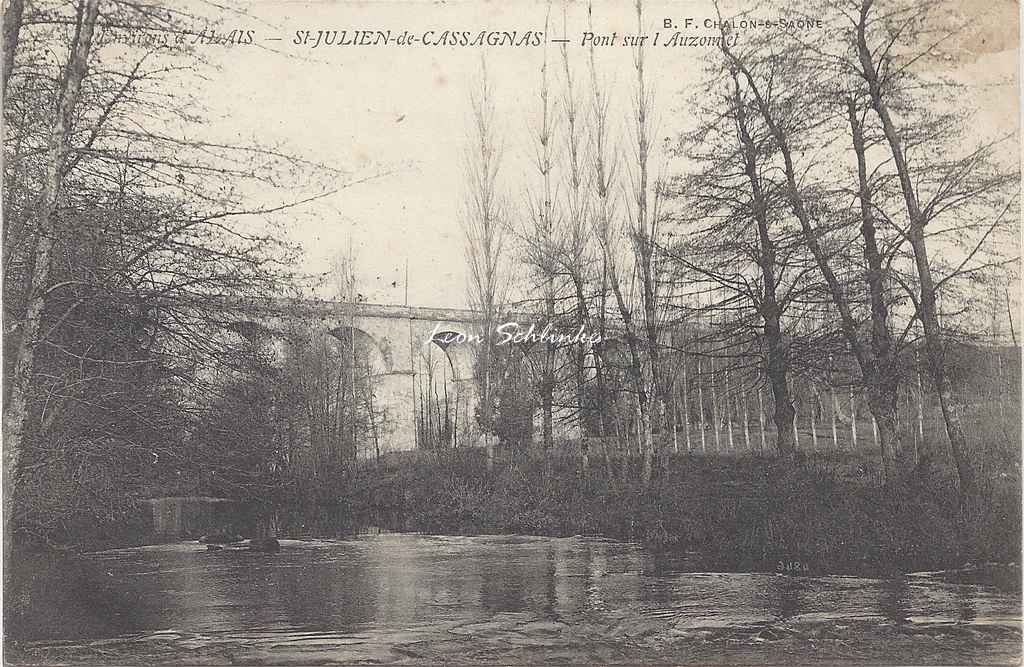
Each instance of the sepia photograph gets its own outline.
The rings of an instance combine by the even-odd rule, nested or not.
[[[7,665],[1020,665],[1024,659],[1022,557],[1021,4],[1006,0],[2,0],[2,664]]]

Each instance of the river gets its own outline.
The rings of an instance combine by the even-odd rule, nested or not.
[[[190,664],[401,663],[635,663],[639,662],[781,664],[803,663],[948,664],[1021,662],[1021,593],[978,581],[967,583],[933,572],[883,579],[774,573],[689,572],[685,560],[658,559],[635,545],[594,538],[484,537],[381,535],[338,540],[283,540],[280,554],[206,550],[202,544],[184,543],[99,552],[87,555],[74,572],[39,574],[21,594],[31,612],[18,625],[20,638],[7,643],[7,662],[117,664],[186,663]]]

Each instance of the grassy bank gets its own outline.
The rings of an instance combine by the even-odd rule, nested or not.
[[[482,451],[467,449],[442,454],[412,453],[369,465],[325,488],[308,485],[292,489],[287,500],[294,509],[282,516],[285,533],[335,535],[358,526],[375,525],[394,530],[447,534],[485,534],[514,533],[555,536],[585,534],[637,541],[658,552],[685,553],[701,566],[716,569],[865,573],[953,568],[969,562],[1017,562],[1020,558],[1021,525],[1020,482],[1016,475],[989,481],[974,517],[961,515],[952,470],[909,471],[891,485],[879,485],[873,465],[864,457],[828,453],[787,463],[770,458],[673,456],[663,461],[649,489],[642,490],[636,471],[616,461],[610,477],[601,459],[592,459],[588,473],[583,475],[578,457],[561,456],[500,458],[489,471]]]

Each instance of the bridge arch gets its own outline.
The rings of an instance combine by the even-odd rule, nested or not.
[[[356,326],[338,325],[327,330],[328,334],[345,346],[353,345],[356,356],[362,361],[366,361],[383,372],[388,373],[394,372],[394,359],[389,348],[381,343],[376,337]]]
[[[287,341],[285,336],[279,332],[261,323],[249,320],[239,320],[226,324],[225,329],[234,334],[244,341],[243,345],[269,353],[275,362],[279,362],[287,356]]]
[[[238,335],[251,342],[255,342],[262,339],[271,338],[274,334],[269,328],[257,322],[248,320],[239,320],[227,324],[225,328],[229,331]]]

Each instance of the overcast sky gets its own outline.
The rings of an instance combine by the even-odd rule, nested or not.
[[[286,2],[258,0],[248,4],[249,17],[238,18],[238,28],[254,30],[256,42],[273,50],[238,47],[210,51],[218,67],[196,92],[209,101],[211,121],[203,130],[212,137],[280,144],[293,153],[365,174],[386,170],[389,174],[323,199],[296,215],[292,235],[305,246],[309,271],[325,271],[336,254],[347,254],[350,238],[359,269],[360,290],[373,302],[403,303],[405,266],[409,262],[409,300],[412,305],[461,307],[466,305],[465,275],[459,217],[463,187],[462,161],[471,87],[479,69],[481,50],[467,47],[303,47],[292,44],[297,30],[318,30],[407,30],[417,35],[429,30],[543,30],[547,3],[518,0],[503,2]],[[963,35],[950,66],[985,99],[979,121],[984,126],[1019,128],[1018,86],[994,84],[1017,81],[1017,4],[996,0],[962,8],[972,19],[973,32]],[[512,203],[522,202],[530,167],[530,131],[536,126],[542,48],[486,48],[505,149],[504,183]],[[678,93],[697,76],[704,48],[649,49],[649,69],[656,88],[658,138],[673,135],[686,121],[685,97]],[[599,67],[625,110],[630,103],[631,49],[599,49]],[[645,4],[646,32],[660,30],[663,19],[715,16],[712,4],[704,1]],[[598,2],[594,8],[595,33],[636,33],[636,20],[629,2]],[[574,63],[584,77],[587,51],[578,44],[587,27],[586,6],[570,4],[567,35]],[[555,4],[547,34],[556,38],[562,34],[561,6]],[[559,71],[558,52],[551,48],[552,70]],[[625,121],[612,129],[621,135]]]

